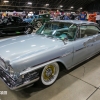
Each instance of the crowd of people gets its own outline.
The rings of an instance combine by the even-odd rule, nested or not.
[[[98,23],[100,26],[100,13],[99,12],[89,13],[85,11],[84,12],[76,13],[65,12],[55,11],[50,11],[45,13],[49,13],[52,19],[57,20],[76,20],[89,21]],[[18,16],[22,18],[22,19],[27,18],[32,18],[32,16],[24,15],[25,16],[21,15],[17,15]],[[11,15],[8,14],[8,12],[5,16],[4,14],[0,14],[0,19],[2,19],[6,16],[6,17]],[[43,14],[43,11],[42,13],[40,12],[39,14]],[[16,15],[12,15],[15,16],[16,16]]]
[[[72,14],[74,13],[59,13],[61,14],[57,13],[51,14],[51,16],[52,16],[54,20],[76,20],[89,21],[98,23],[100,26],[100,13],[99,12],[89,13],[85,12],[81,12],[77,14],[76,13]]]

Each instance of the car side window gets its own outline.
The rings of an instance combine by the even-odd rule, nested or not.
[[[80,26],[80,30],[81,38],[85,38],[86,37],[95,35],[99,33],[100,32],[99,28],[98,28],[95,26],[88,25],[86,26],[82,25],[84,26]]]
[[[22,19],[17,17],[12,17],[12,20],[15,22],[22,22]]]
[[[74,40],[77,29],[77,26],[73,25],[72,25],[68,28],[63,28],[56,31],[55,36],[63,40],[64,39],[68,38],[70,41]]]
[[[100,31],[96,26],[87,26],[88,29],[92,29],[95,30]]]

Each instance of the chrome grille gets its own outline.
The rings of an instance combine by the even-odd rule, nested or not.
[[[0,60],[0,67],[4,68],[2,69],[7,69],[6,66],[6,65],[3,59],[1,57]]]

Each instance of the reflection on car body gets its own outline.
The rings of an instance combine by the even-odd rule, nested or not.
[[[13,90],[17,90],[30,85],[39,80],[42,85],[47,86],[48,86],[54,83],[59,75],[60,69],[63,66],[68,70],[72,68],[76,65],[91,57],[97,53],[100,52],[100,30],[97,24],[92,22],[82,21],[74,21],[68,20],[70,21],[51,21],[47,22],[37,30],[36,34],[29,35],[23,36],[15,37],[11,39],[7,39],[3,41],[0,42],[0,76],[3,81],[7,84],[9,88]]]

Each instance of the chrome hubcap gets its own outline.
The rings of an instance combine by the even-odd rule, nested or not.
[[[54,83],[58,76],[59,72],[59,65],[56,63],[52,63],[50,64],[45,66],[42,72],[41,76],[41,80],[43,84],[48,86]]]
[[[37,26],[41,27],[40,26],[42,25],[41,22],[37,22]]]
[[[32,28],[28,28],[27,31],[29,32],[31,29]]]
[[[53,79],[53,78],[55,74],[56,73],[55,68],[53,65],[49,65],[44,71],[43,77],[45,81],[49,81],[49,80]]]

